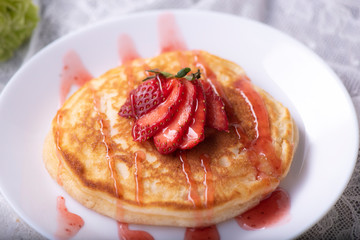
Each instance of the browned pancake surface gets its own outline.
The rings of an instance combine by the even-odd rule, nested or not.
[[[275,189],[281,180],[288,172],[297,142],[297,131],[288,110],[261,89],[255,88],[262,97],[269,115],[272,144],[277,157],[281,162],[280,174],[274,174],[274,170],[266,156],[257,156],[257,161],[261,162],[260,169],[249,156],[246,144],[239,136],[237,130],[242,129],[249,141],[255,139],[255,120],[248,103],[239,95],[239,91],[234,86],[234,82],[246,77],[242,67],[203,51],[166,52],[151,59],[139,59],[109,71],[102,76],[89,82],[68,99],[58,112],[52,123],[52,128],[45,142],[44,151],[44,160],[49,173],[76,199],[86,206],[106,215],[125,222],[156,225],[199,226],[214,224],[237,215],[258,203],[260,199]],[[120,117],[117,112],[125,101],[130,90],[137,86],[147,76],[145,70],[157,68],[168,72],[175,73],[185,66],[194,70],[200,67],[203,77],[216,79],[231,108],[227,107],[236,121],[230,127],[228,132],[221,132],[211,129],[206,129],[206,139],[192,150],[167,155],[159,154],[151,141],[139,143],[133,141],[131,132],[133,120]]]

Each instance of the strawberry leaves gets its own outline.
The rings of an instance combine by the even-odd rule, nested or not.
[[[156,74],[156,75],[154,75],[149,76],[142,80],[143,82],[149,80],[154,79],[156,76],[157,75],[162,75],[166,78],[177,78],[179,79],[184,78],[190,81],[197,79],[198,79],[202,76],[201,75],[199,68],[196,73],[193,73],[189,76],[186,75],[191,71],[191,69],[187,67],[182,69],[178,72],[178,73],[174,75],[170,73],[158,70],[159,69],[155,69],[145,70],[148,72]]]
[[[178,78],[182,78],[186,76],[191,70],[191,69],[187,67],[182,69],[173,77]]]

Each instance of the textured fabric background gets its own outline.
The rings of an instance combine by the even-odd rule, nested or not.
[[[306,45],[323,58],[327,63],[337,74],[343,82],[352,98],[359,116],[360,108],[360,0],[354,0],[232,0],[91,0],[40,0],[36,2],[40,7],[41,22],[30,40],[18,50],[12,59],[4,63],[0,63],[0,92],[11,77],[27,59],[51,42],[68,33],[98,21],[130,13],[154,9],[185,8],[203,9],[229,13],[262,22],[282,31]],[[347,188],[337,203],[325,217],[308,231],[298,238],[301,239],[360,239],[360,162],[358,158],[355,170]],[[43,239],[40,235],[29,227],[15,213],[0,194],[0,239]]]

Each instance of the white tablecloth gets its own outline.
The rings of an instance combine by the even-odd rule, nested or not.
[[[354,0],[254,0],[113,0],[58,0],[54,1],[41,0],[35,1],[40,7],[40,14],[41,20],[30,41],[20,48],[12,59],[4,63],[0,63],[0,91],[19,68],[27,59],[51,42],[68,33],[98,21],[123,15],[129,13],[154,9],[187,8],[203,9],[229,13],[262,22],[282,31],[295,38],[310,48],[324,59],[327,63],[337,74],[343,82],[351,97],[359,116],[360,106],[360,0]],[[337,203],[324,218],[298,239],[360,239],[360,163],[358,158],[355,170],[347,188]],[[0,194],[0,239],[43,239],[40,235],[19,218]]]

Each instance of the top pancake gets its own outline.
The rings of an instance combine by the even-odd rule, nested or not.
[[[255,149],[254,145],[258,134],[256,127],[257,123],[251,106],[236,87],[238,81],[248,81],[243,69],[236,64],[203,51],[165,52],[157,57],[146,59],[138,59],[124,64],[87,83],[69,98],[59,110],[52,123],[52,128],[45,141],[44,150],[44,160],[46,168],[54,179],[72,196],[84,205],[98,212],[123,222],[156,225],[184,226],[189,227],[212,225],[238,215],[255,205],[278,186],[280,181],[288,172],[297,143],[297,130],[288,110],[260,88],[254,87],[266,106],[271,135],[270,144],[274,154],[263,154]],[[162,156],[156,149],[152,141],[139,143],[132,140],[132,126],[134,120],[120,117],[118,111],[125,101],[130,91],[138,85],[147,77],[145,70],[157,68],[174,74],[184,67],[189,67],[194,71],[200,67],[203,78],[211,80],[220,94],[226,98],[226,110],[230,116],[230,126],[229,133],[206,129],[206,139],[193,149]],[[276,170],[273,162],[278,160],[280,168]]]

